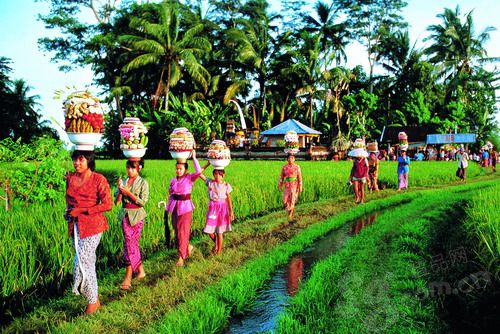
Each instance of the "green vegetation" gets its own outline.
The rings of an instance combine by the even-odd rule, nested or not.
[[[490,182],[459,186],[454,189],[448,189],[419,192],[412,202],[398,207],[397,210],[388,210],[378,217],[376,223],[362,230],[362,232],[342,249],[329,258],[316,265],[310,278],[294,298],[286,312],[281,318],[279,332],[284,333],[353,333],[381,331],[387,333],[420,333],[439,332],[444,326],[437,316],[439,307],[437,299],[429,298],[428,283],[431,279],[431,272],[428,252],[434,237],[431,232],[438,226],[449,219],[456,206],[463,200],[473,196],[473,192],[485,186],[492,186]]]
[[[417,49],[407,30],[408,24],[401,14],[408,1],[360,1],[310,2],[310,7],[302,1],[281,1],[280,6],[268,0],[213,2],[206,8],[196,1],[165,0],[160,2],[118,2],[114,4],[50,0],[50,11],[41,15],[41,20],[57,34],[40,39],[40,47],[53,55],[53,59],[65,70],[89,64],[94,72],[95,85],[108,94],[107,99],[114,102],[108,115],[106,127],[107,151],[119,157],[117,128],[124,116],[138,116],[160,136],[150,136],[149,157],[166,158],[165,135],[180,124],[171,120],[178,118],[194,133],[220,134],[226,120],[220,116],[224,113],[230,118],[238,120],[231,99],[241,103],[247,124],[263,131],[289,118],[294,118],[322,132],[324,145],[352,140],[354,136],[364,136],[368,139],[378,138],[384,125],[424,126],[431,133],[468,132],[478,135],[477,148],[497,132],[494,117],[497,110],[495,94],[498,70],[488,70],[485,64],[498,62],[498,58],[486,55],[486,45],[493,27],[487,27],[482,31],[475,31],[473,12],[461,13],[459,7],[428,14],[437,16],[437,23],[429,27],[427,36],[418,36],[426,42],[426,48]],[[365,46],[369,68],[363,69],[359,63],[348,69],[346,47],[355,41]],[[190,111],[203,107],[205,123],[191,116]],[[202,144],[210,137],[195,138]],[[175,103],[184,108],[172,108]]]
[[[39,300],[40,305],[24,317],[18,318],[5,330],[11,332],[23,330],[64,332],[85,330],[103,332],[147,329],[151,332],[162,329],[167,331],[175,324],[176,328],[185,328],[180,324],[185,323],[186,310],[193,314],[189,323],[195,328],[213,332],[214,328],[222,329],[227,322],[228,316],[243,313],[251,306],[257,295],[257,291],[277,266],[285,262],[290,255],[301,250],[315,239],[329,230],[363,214],[392,204],[411,201],[422,197],[422,192],[412,192],[380,200],[376,200],[396,193],[392,190],[370,195],[368,204],[346,211],[353,204],[351,196],[337,195],[337,199],[327,199],[300,205],[297,214],[299,218],[298,223],[292,226],[283,225],[284,215],[281,211],[252,220],[240,219],[235,225],[235,232],[228,234],[226,253],[221,257],[209,257],[210,243],[207,238],[195,238],[196,253],[186,269],[175,270],[175,251],[161,251],[153,253],[154,247],[149,249],[145,264],[149,274],[146,282],[134,286],[133,290],[125,294],[117,288],[121,278],[121,271],[112,266],[98,270],[101,299],[106,306],[96,317],[77,318],[83,306],[82,300],[66,291],[66,295],[50,301]],[[70,260],[72,252],[64,230],[65,225],[62,220],[58,237],[55,243],[65,247],[57,252]],[[333,166],[332,174],[348,172],[348,163],[319,163],[321,169],[311,169],[316,177],[329,166]],[[237,167],[227,176],[230,183],[234,181],[229,177],[237,177],[242,187],[245,181],[237,175],[248,163],[235,161],[231,166]],[[116,162],[99,160],[98,164],[107,176],[116,168]],[[115,225],[116,250],[115,259],[121,255],[121,234]],[[149,225],[158,225],[156,239],[161,244],[162,223],[149,221]],[[273,165],[278,171],[281,163],[266,163],[267,168],[259,168],[260,173],[265,169],[270,173]],[[145,170],[151,173],[154,163],[164,165],[169,163],[162,161],[150,161]],[[447,191],[436,189],[436,197],[448,197]],[[459,188],[457,194],[475,186],[471,184]],[[195,191],[200,191],[199,199],[203,196],[205,188],[197,186]],[[432,186],[436,186],[436,179],[430,177],[428,181]],[[413,241],[403,235],[402,240],[410,245]],[[315,193],[314,196],[327,198],[327,193]],[[392,171],[395,166],[389,162],[385,168]],[[425,198],[420,199],[422,209],[426,208]],[[99,252],[105,250],[113,245],[106,244]],[[432,166],[438,171],[439,162]],[[310,188],[316,183],[309,179]],[[324,219],[328,219],[321,224],[314,224]],[[417,163],[413,171],[418,173]],[[450,201],[457,195],[449,195]],[[26,260],[34,258],[26,255]],[[311,225],[310,229],[300,232]],[[47,248],[54,248],[51,243]],[[356,252],[349,256],[355,257]]]
[[[26,292],[38,285],[62,281],[72,269],[72,248],[67,235],[67,227],[62,215],[65,206],[64,195],[61,191],[53,204],[37,204],[7,212],[0,210],[1,241],[4,250],[0,253],[0,282],[2,297],[18,292]],[[282,162],[245,161],[234,161],[227,169],[226,180],[234,185],[233,201],[235,215],[238,222],[281,208],[281,195],[277,190],[277,180]],[[146,208],[149,216],[142,235],[141,245],[147,255],[163,244],[163,210],[157,208],[157,203],[165,199],[170,179],[173,175],[174,161],[147,161],[144,171],[144,175],[150,184],[151,192],[150,200]],[[351,166],[349,162],[299,162],[303,167],[305,190],[300,199],[301,204],[325,199],[330,199],[349,194],[351,190],[345,183]],[[413,164],[410,179],[410,186],[432,186],[455,181],[452,163],[426,162]],[[119,208],[114,208],[107,216],[111,229],[103,235],[99,252],[99,264],[101,268],[117,265],[121,257],[122,241],[121,229],[116,219]],[[193,194],[195,207],[192,230],[194,236],[201,234],[208,200],[202,182],[196,182]],[[97,170],[105,174],[114,189],[118,175],[124,175],[125,161],[97,161]],[[384,161],[381,165],[380,181],[390,186],[396,184],[395,163]],[[469,171],[470,177],[481,174],[482,170],[472,164]],[[23,228],[18,228],[21,221]]]
[[[465,227],[469,236],[474,240],[474,251],[482,264],[491,274],[495,276],[496,280],[500,280],[500,216],[499,212],[500,204],[500,183],[494,187],[479,191],[475,196],[473,196],[466,209],[467,218],[465,221]]]

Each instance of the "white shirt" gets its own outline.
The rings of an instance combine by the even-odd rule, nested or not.
[[[468,162],[469,158],[467,153],[466,152],[462,153],[459,152],[457,155],[458,164],[458,168],[467,168],[468,166]]]

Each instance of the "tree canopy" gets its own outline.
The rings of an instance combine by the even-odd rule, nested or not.
[[[327,134],[324,138],[330,142],[347,139],[353,136],[377,137],[384,125],[423,125],[432,131],[447,133],[454,131],[475,132],[484,140],[498,130],[494,118],[497,108],[498,71],[485,68],[485,63],[495,63],[499,59],[487,57],[485,48],[492,26],[476,35],[472,11],[462,16],[458,7],[454,10],[444,8],[442,13],[436,13],[436,23],[428,28],[427,48],[417,50],[406,29],[408,24],[400,14],[407,1],[359,0],[316,1],[309,12],[302,12],[306,1],[287,1],[280,13],[272,13],[269,0],[237,0],[208,2],[208,8],[200,1],[165,0],[160,3],[128,1],[85,1],[45,0],[51,3],[51,12],[41,18],[48,28],[59,31],[59,36],[42,38],[39,43],[65,71],[74,66],[92,66],[97,84],[108,94],[112,109],[109,114],[108,129],[114,132],[124,115],[140,115],[148,125],[174,128],[177,121],[193,119],[188,113],[202,106],[211,106],[211,119],[218,119],[220,124],[213,129],[222,129],[225,121],[216,114],[224,110],[225,117],[234,117],[235,111],[229,100],[236,100],[243,104],[245,116],[255,128],[266,129],[288,118],[295,118]],[[350,69],[345,66],[345,47],[357,40],[365,47],[370,66],[366,71],[359,66]],[[109,135],[108,147],[116,149],[116,137]],[[170,107],[174,100],[176,105],[177,117],[171,118]],[[88,13],[84,22],[81,13]]]

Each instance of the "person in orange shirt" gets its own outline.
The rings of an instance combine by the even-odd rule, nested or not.
[[[66,175],[66,206],[65,217],[68,222],[68,230],[73,239],[75,251],[74,265],[73,270],[74,275],[73,292],[78,295],[82,294],[87,300],[86,314],[93,314],[100,306],[96,270],[96,250],[98,246],[103,232],[109,228],[103,213],[112,209],[113,203],[108,182],[103,175],[95,172],[95,156],[93,151],[81,151],[75,150],[72,155],[73,164],[75,171]]]

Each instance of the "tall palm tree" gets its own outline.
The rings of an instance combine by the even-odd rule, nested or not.
[[[488,57],[484,44],[490,39],[489,33],[496,28],[488,27],[476,36],[472,15],[472,11],[466,14],[463,21],[460,15],[460,9],[458,5],[455,10],[445,9],[443,13],[436,15],[442,20],[442,24],[432,25],[426,29],[432,33],[426,40],[430,40],[434,43],[424,51],[430,56],[429,62],[438,65],[439,75],[443,80],[445,92],[443,104],[441,108],[440,117],[445,123],[458,125],[453,114],[454,106],[463,106],[465,111],[465,117],[469,118],[475,114],[477,95],[476,86],[490,86],[492,78],[485,80],[488,76],[479,76],[474,74],[482,71],[482,64],[490,62],[498,62],[500,57]],[[495,113],[495,108],[491,106],[483,114]],[[486,90],[479,90],[480,94],[485,95]]]
[[[474,24],[472,16],[472,11],[465,15],[465,22],[462,22],[460,15],[460,9],[458,5],[454,11],[446,7],[445,12],[436,16],[442,19],[442,24],[433,25],[429,26],[427,30],[432,34],[423,41],[432,40],[434,43],[424,51],[430,56],[429,62],[441,65],[440,75],[445,78],[445,81],[451,84],[453,90],[464,81],[473,71],[475,66],[485,62],[494,62],[500,60],[498,57],[492,58],[487,57],[487,52],[484,45],[490,38],[489,32],[496,29],[493,27],[486,27],[479,35],[475,36]]]
[[[237,46],[237,56],[236,60],[243,64],[251,75],[254,75],[259,87],[259,99],[262,109],[254,125],[258,127],[260,122],[261,115],[265,113],[267,108],[266,89],[267,82],[269,78],[269,71],[268,64],[273,52],[276,50],[275,39],[271,32],[277,28],[272,24],[278,17],[278,15],[269,15],[267,12],[269,5],[266,0],[249,0],[241,10],[245,17],[237,20],[237,28],[229,29],[227,33],[228,42],[233,43]],[[239,86],[237,87],[232,86],[227,90],[234,91],[250,85],[249,78],[246,79],[234,84]]]
[[[319,35],[320,43],[319,48],[322,54],[322,61],[325,67],[326,68],[330,63],[334,59],[338,65],[342,61],[346,61],[347,57],[345,52],[345,48],[348,43],[347,39],[349,35],[347,23],[346,22],[336,23],[335,20],[339,18],[338,14],[340,9],[339,7],[335,8],[333,3],[329,5],[321,1],[317,1],[314,7],[315,11],[315,16],[311,15],[307,15],[304,17],[305,27],[304,29],[312,33]]]
[[[323,120],[323,123],[328,124],[330,137],[337,143],[341,142],[345,137],[342,130],[342,126],[345,122],[344,116],[348,116],[344,107],[342,99],[343,96],[348,93],[350,82],[356,78],[351,71],[342,67],[337,67],[323,73],[323,76],[329,91],[325,95],[325,101],[324,112],[322,116]],[[332,126],[335,122],[336,129]]]
[[[317,34],[313,34],[306,31],[302,31],[299,42],[300,48],[295,50],[290,50],[292,57],[297,61],[287,71],[299,76],[302,80],[301,87],[297,90],[296,94],[298,101],[302,97],[306,97],[307,103],[307,107],[306,118],[309,118],[310,126],[314,127],[314,112],[313,108],[315,99],[320,90],[320,83],[322,79],[320,41],[320,36]]]
[[[181,27],[181,9],[177,0],[167,0],[158,5],[158,17],[156,21],[149,18],[135,18],[131,20],[131,27],[137,31],[137,36],[127,35],[121,37],[121,41],[131,46],[131,51],[139,54],[122,69],[126,72],[150,65],[160,65],[160,76],[154,97],[158,97],[163,91],[165,95],[165,111],[168,112],[170,88],[176,85],[182,77],[185,70],[195,82],[200,85],[205,93],[208,89],[208,83],[210,75],[198,60],[212,48],[210,42],[200,34],[203,30],[203,24],[196,24],[182,32]]]

